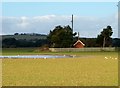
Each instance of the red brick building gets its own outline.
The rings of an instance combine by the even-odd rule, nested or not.
[[[76,48],[84,48],[85,45],[82,41],[78,40],[73,46]]]

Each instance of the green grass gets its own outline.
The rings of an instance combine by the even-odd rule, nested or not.
[[[74,58],[54,59],[6,59],[2,60],[3,73],[3,77],[2,82],[3,82],[3,86],[117,86],[118,84],[118,60],[114,59],[117,58],[118,58],[118,56],[117,52],[54,52],[56,53],[48,52],[34,52],[34,49],[29,52],[27,50],[29,49],[23,50],[23,52],[24,53],[20,53],[22,50],[18,49],[20,50],[19,52],[20,54],[61,54],[59,55],[64,54],[74,55],[81,56],[78,58]],[[3,55],[18,54],[18,51],[18,50],[10,52],[8,51],[10,50],[4,50]],[[105,59],[105,57],[107,57],[110,59]]]
[[[116,55],[119,53],[117,52],[103,52],[105,51],[98,52],[100,51],[96,52],[89,52],[91,51],[85,52],[54,52],[44,51],[40,51],[40,48],[3,48],[2,51],[2,55],[33,55],[46,54],[53,54],[51,55],[56,54],[58,54],[65,55],[63,54],[68,55],[83,55],[81,56],[86,55],[107,55],[105,54],[110,55]]]

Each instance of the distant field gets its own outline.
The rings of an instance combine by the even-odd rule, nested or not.
[[[2,83],[3,81],[3,86],[117,86],[118,84],[118,53],[116,52],[54,52],[56,53],[50,52],[39,52],[34,49],[30,48],[32,49],[11,49],[11,51],[10,53],[10,49],[3,49],[3,55],[11,55],[16,54],[14,55],[21,54],[50,54],[71,55],[75,55],[79,56],[78,58],[50,59],[4,59],[2,62],[3,72],[3,76]]]

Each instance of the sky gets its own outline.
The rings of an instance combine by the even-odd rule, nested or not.
[[[20,33],[30,33],[35,32],[33,33],[49,34],[49,31],[54,29],[56,27],[54,26],[62,25],[60,26],[70,25],[71,27],[71,16],[73,13],[74,17],[74,32],[80,32],[80,37],[97,37],[97,35],[101,32],[103,28],[106,28],[109,24],[113,29],[113,36],[111,37],[118,37],[118,15],[118,11],[117,2],[3,2],[2,5],[2,34],[13,34],[17,32]]]

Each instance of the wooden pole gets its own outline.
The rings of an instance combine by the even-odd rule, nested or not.
[[[71,20],[72,24],[72,34],[73,32],[73,13],[72,16],[72,22]]]

